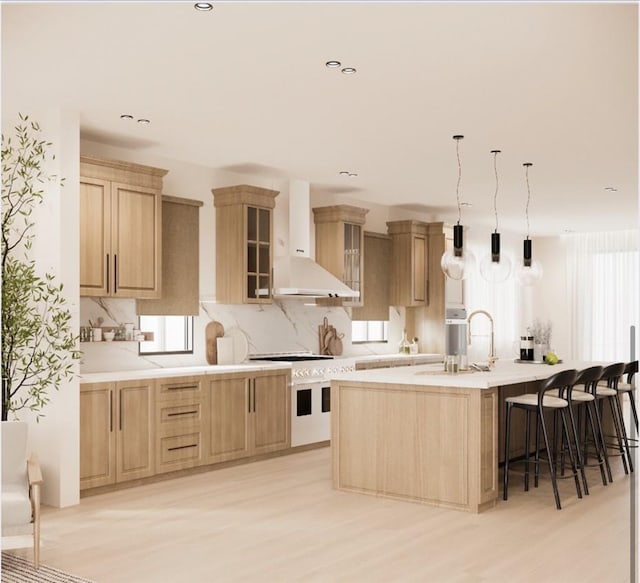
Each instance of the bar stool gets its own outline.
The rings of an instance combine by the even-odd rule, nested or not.
[[[619,380],[617,388],[618,392],[621,397],[626,394],[629,397],[631,409],[635,424],[636,430],[636,437],[639,433],[638,418],[634,395],[635,387],[633,383],[633,377],[638,371],[638,360],[637,360],[626,363],[622,376],[626,375],[626,382],[622,380]]]
[[[577,370],[569,369],[555,374],[540,382],[537,393],[524,394],[505,399],[506,408],[505,431],[505,455],[504,470],[503,499],[507,501],[508,495],[510,426],[513,407],[524,409],[525,413],[525,491],[528,491],[529,477],[529,446],[530,417],[532,412],[536,414],[535,482],[536,486],[539,472],[539,429],[542,428],[545,447],[557,510],[561,509],[560,497],[558,491],[555,467],[544,415],[545,410],[560,410],[563,431],[566,441],[578,498],[582,498],[579,478],[569,436],[566,412],[568,405],[568,400],[544,394],[554,389],[565,389],[574,385],[577,377]]]
[[[604,400],[608,401],[614,427],[619,454],[607,454],[610,455],[620,455],[622,460],[624,472],[628,474],[633,471],[633,466],[630,454],[629,445],[620,403],[618,396],[618,388],[619,380],[625,369],[625,363],[619,362],[606,366],[603,370],[600,381],[592,387],[594,397],[599,401],[598,413],[600,418],[600,422],[602,427],[602,416],[603,410],[602,405]],[[616,445],[608,444],[605,439],[604,444],[605,448],[616,447]],[[606,381],[606,386],[603,386],[603,381]]]

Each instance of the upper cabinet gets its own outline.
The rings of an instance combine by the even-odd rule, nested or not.
[[[391,237],[391,266],[390,277],[391,281],[390,298],[390,305],[412,307],[428,305],[429,300],[427,279],[428,269],[428,227],[427,223],[411,220],[387,222],[388,233]]]
[[[338,303],[345,306],[362,306],[364,272],[364,231],[365,217],[369,210],[364,208],[347,205],[337,205],[324,207],[313,208],[315,227],[315,261],[353,290],[360,292],[360,297],[353,300],[340,299],[326,301]]]
[[[158,298],[161,292],[161,247],[162,205],[161,200],[162,180],[167,170],[123,162],[81,157],[80,164],[80,296],[106,296],[126,298]]]
[[[272,213],[275,206],[275,198],[280,192],[249,185],[236,185],[212,190],[216,212],[216,300],[223,304],[272,303],[273,223]]]

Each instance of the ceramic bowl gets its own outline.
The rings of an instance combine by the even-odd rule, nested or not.
[[[104,332],[103,335],[105,341],[113,341],[113,340],[115,336],[115,332],[111,331],[107,332]]]

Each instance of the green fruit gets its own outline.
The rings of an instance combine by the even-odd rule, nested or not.
[[[560,361],[559,360],[556,354],[552,352],[550,352],[545,355],[545,359],[546,363],[550,365],[554,365],[558,363]]]

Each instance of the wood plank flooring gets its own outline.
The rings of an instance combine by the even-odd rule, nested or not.
[[[509,500],[479,515],[333,490],[330,482],[330,448],[324,448],[82,499],[80,505],[64,509],[44,508],[42,520],[43,543],[41,559],[43,563],[101,583],[322,582],[433,582],[437,583],[498,582],[621,583],[631,581],[630,562],[631,479],[623,474],[619,458],[613,458],[614,484],[603,487],[596,467],[588,470],[592,495],[578,501],[571,480],[561,481],[562,512],[555,509],[550,481],[542,480],[539,488],[523,493],[521,477],[512,476]],[[30,549],[10,551],[31,558]]]

